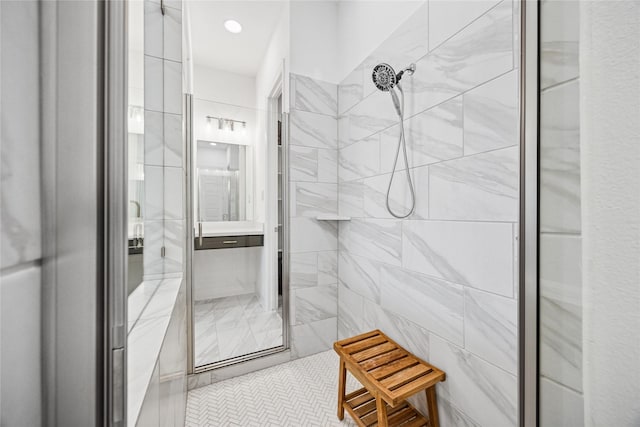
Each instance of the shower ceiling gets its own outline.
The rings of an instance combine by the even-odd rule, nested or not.
[[[284,9],[285,1],[189,1],[192,29],[194,63],[212,68],[249,76],[254,76],[257,72],[272,34]],[[238,34],[232,34],[225,29],[224,22],[229,19],[237,20],[242,26],[242,32]]]

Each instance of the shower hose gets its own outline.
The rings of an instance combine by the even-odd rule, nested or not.
[[[392,170],[386,195],[386,207],[390,214],[396,218],[402,219],[410,216],[415,211],[415,192],[409,168],[406,145],[404,125],[404,93],[400,83],[396,86],[400,90],[401,99],[399,108],[396,109],[400,120],[400,132]],[[410,192],[411,200],[411,209],[405,214],[400,214],[393,211],[390,202],[390,196],[391,188],[395,174],[399,155],[401,147],[402,148],[406,175]],[[394,87],[389,90],[395,105],[397,106],[397,96],[394,91]]]

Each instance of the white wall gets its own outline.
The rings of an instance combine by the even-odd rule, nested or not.
[[[587,426],[640,426],[640,341],[638,334],[640,327],[640,76],[640,2],[619,2],[585,2],[581,4],[581,31],[580,66],[582,99],[581,144],[582,184],[584,307],[583,312],[585,421]]]
[[[403,22],[424,2],[420,0],[406,1],[352,1],[338,1],[337,44],[337,64],[335,68],[339,78],[334,82],[338,83],[357,66],[387,38]]]
[[[256,108],[256,82],[254,76],[246,76],[195,64],[194,67],[194,94],[196,98],[250,108]]]

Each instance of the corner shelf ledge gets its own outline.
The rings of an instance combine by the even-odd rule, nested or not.
[[[319,221],[350,221],[351,217],[335,215],[327,214],[325,215],[319,215],[315,218]]]

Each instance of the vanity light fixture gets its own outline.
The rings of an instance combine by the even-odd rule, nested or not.
[[[231,33],[236,34],[240,33],[242,31],[242,27],[240,23],[238,21],[231,19],[224,21],[224,25],[225,29]]]
[[[228,130],[234,132],[236,124],[242,124],[242,129],[243,135],[246,131],[246,122],[244,121],[227,118],[211,116],[206,116],[207,122],[207,126],[211,125],[210,124],[211,120],[218,120],[218,130]]]

